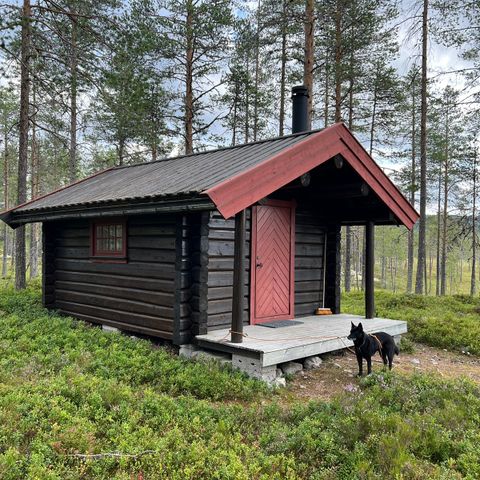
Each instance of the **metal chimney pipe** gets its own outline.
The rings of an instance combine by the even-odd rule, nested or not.
[[[303,132],[308,130],[307,125],[308,97],[308,88],[304,85],[300,85],[292,87],[292,133],[298,133]]]

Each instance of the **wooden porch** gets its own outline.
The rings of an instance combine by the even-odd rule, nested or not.
[[[312,356],[342,349],[353,344],[347,339],[352,321],[356,324],[362,322],[365,330],[370,333],[383,331],[395,336],[407,333],[407,322],[380,318],[366,319],[362,316],[345,314],[300,317],[295,320],[302,323],[278,328],[269,328],[258,324],[243,326],[243,343],[234,343],[230,341],[230,329],[215,330],[203,335],[196,336],[197,345],[205,349],[239,355],[253,359],[262,367],[267,367]]]

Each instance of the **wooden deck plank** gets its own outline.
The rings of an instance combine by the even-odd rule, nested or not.
[[[370,333],[384,331],[392,335],[399,335],[407,332],[407,322],[380,318],[368,319],[355,315],[340,314],[336,315],[312,316],[297,318],[302,324],[279,328],[268,328],[257,325],[249,325],[244,327],[244,341],[240,345],[229,342],[229,329],[216,330],[196,337],[202,345],[211,349],[225,350],[226,346],[229,350],[248,351],[261,359],[263,366],[267,366],[341,349],[353,345],[347,338],[350,331],[350,322],[362,322],[365,330]]]

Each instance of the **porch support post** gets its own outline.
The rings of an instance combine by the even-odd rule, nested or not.
[[[246,241],[246,210],[243,210],[235,215],[234,257],[233,289],[232,304],[231,343],[242,343],[243,339],[243,310],[245,286],[245,269],[246,265],[245,261]]]
[[[330,308],[333,314],[340,314],[340,292],[341,258],[341,251],[340,247],[341,243],[341,226],[338,224],[327,225],[326,246],[325,252],[326,254],[324,283],[325,293],[325,307]]]
[[[374,221],[370,221],[366,223],[365,236],[365,316],[368,320],[374,318],[375,312],[374,285],[374,263],[375,259],[374,254]]]

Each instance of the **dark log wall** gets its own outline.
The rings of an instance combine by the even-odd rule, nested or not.
[[[45,255],[44,295],[47,306],[89,322],[105,324],[125,330],[134,331],[169,339],[173,338],[175,313],[181,318],[187,317],[189,311],[185,302],[178,302],[178,309],[174,309],[175,302],[176,272],[180,267],[176,262],[178,217],[164,215],[132,217],[128,218],[128,263],[97,263],[90,258],[90,227],[88,221],[69,221],[46,224],[44,239]]]
[[[231,325],[233,278],[234,240],[234,230],[235,222],[234,218],[226,220],[217,212],[212,212],[210,216],[208,235],[208,265],[207,294],[208,308],[207,315],[208,329],[225,328]],[[250,256],[248,255],[245,275],[247,287],[245,292],[244,309],[244,324],[249,323],[249,288]],[[250,252],[250,210],[247,210],[247,252]]]
[[[179,222],[177,246],[176,293],[174,343],[179,344],[190,343],[194,335],[207,333],[207,308],[208,244],[208,224],[210,212],[200,212],[179,217]]]
[[[234,219],[224,220],[218,212],[213,212],[210,218],[208,236],[208,278],[207,282],[208,314],[208,326],[209,330],[230,327],[231,319],[233,272],[234,234]],[[296,211],[295,305],[295,316],[312,315],[316,307],[321,306],[322,297],[323,271],[324,228],[317,219],[314,213],[307,208],[299,206]],[[246,280],[247,284],[244,307],[244,324],[249,324],[250,270],[250,258],[248,254],[246,273]],[[247,251],[250,252],[250,211],[247,210]]]
[[[42,252],[42,282],[43,286],[42,291],[42,302],[44,307],[49,308],[54,308],[55,304],[55,244],[56,232],[55,223],[47,222],[42,225],[42,241],[43,245]]]
[[[340,290],[341,268],[341,254],[340,250],[341,240],[341,229],[340,225],[328,225],[327,249],[326,276],[325,306],[331,309],[334,314],[340,313],[340,304],[341,294]]]
[[[299,316],[312,315],[317,307],[322,306],[323,276],[323,265],[324,251],[325,229],[319,222],[314,212],[306,208],[298,206],[296,213],[295,260],[295,316]]]

